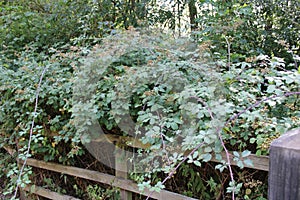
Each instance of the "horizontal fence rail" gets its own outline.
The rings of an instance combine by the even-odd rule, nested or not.
[[[251,154],[245,158],[252,160],[253,164],[253,166],[249,166],[247,165],[244,167],[249,168],[265,171],[269,171],[269,156],[258,156],[254,154]],[[237,162],[233,160],[233,156],[234,155],[230,154],[230,159],[231,165],[237,166]],[[226,155],[225,152],[220,154],[222,155],[222,158],[223,160],[227,161]],[[219,163],[220,161],[213,157],[211,160],[211,161]]]
[[[53,163],[38,160],[29,158],[27,161],[27,165],[38,168],[56,172],[73,176],[109,185],[132,192],[139,194],[141,193],[136,183],[130,180],[123,179],[110,175],[96,171],[88,170],[80,168]],[[180,200],[197,200],[194,198],[192,198],[182,195],[165,190],[161,190],[160,192],[154,192],[151,194],[151,198],[165,200],[165,199]],[[146,196],[151,193],[147,188],[144,192],[145,193],[141,194]]]
[[[130,147],[135,148],[145,149],[149,147],[149,144],[144,144],[137,139],[133,137],[129,136],[122,136],[111,134],[101,134],[99,138],[96,139],[98,140],[92,140],[95,142],[108,142],[113,144],[117,144],[124,143],[125,140],[126,142],[126,146]],[[268,171],[269,171],[269,157],[267,156],[258,156],[254,154],[252,154],[246,157],[253,161],[253,166],[245,166],[245,167],[259,170]],[[230,156],[231,165],[237,165],[237,162],[233,160],[233,156],[231,153]],[[221,155],[223,160],[227,161],[227,157],[224,151]],[[213,157],[212,157],[211,161],[215,162],[220,163],[220,161]],[[188,150],[185,154],[187,155],[189,153]]]
[[[119,188],[123,191],[128,192],[123,199],[127,199],[128,196],[131,196],[130,192],[146,196],[151,193],[151,198],[156,199],[163,200],[167,199],[178,200],[197,200],[192,198],[176,193],[165,190],[161,190],[160,192],[152,192],[147,189],[146,188],[142,194],[138,186],[138,185],[131,180],[126,179],[126,175],[122,175],[116,171],[116,176],[111,175],[96,171],[89,170],[71,166],[67,166],[60,164],[54,163],[28,158],[27,161],[27,165],[37,168],[43,169],[56,172],[89,180]],[[125,140],[127,146],[134,148],[139,148],[143,149],[148,147],[147,144],[143,144],[135,139],[130,137],[111,135],[113,134],[106,134],[101,138],[98,139],[102,141],[106,140],[107,142],[114,143],[118,143]],[[48,198],[57,200],[80,200],[76,198],[66,195],[62,195],[43,188],[41,187],[36,186],[32,187],[27,187],[23,190]],[[251,168],[265,171],[269,171],[269,156],[257,156],[252,154],[247,157],[253,161],[253,166],[244,166],[247,168]],[[237,165],[236,161],[233,160],[234,156],[230,153],[229,157],[232,165]],[[9,154],[13,155],[15,152],[12,148],[4,147]],[[227,160],[225,152],[221,153],[222,159],[226,161]],[[220,163],[220,161],[213,157],[211,160],[213,162]]]
[[[23,190],[33,194],[35,194],[39,196],[45,197],[49,199],[60,200],[80,200],[80,199],[70,196],[66,195],[62,195],[56,192],[51,191],[42,187],[36,186],[28,186],[23,189]]]

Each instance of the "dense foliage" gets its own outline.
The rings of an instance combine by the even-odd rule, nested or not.
[[[117,35],[110,38],[88,60],[79,74],[75,83],[87,91],[80,90],[81,99],[74,102],[73,112],[74,122],[78,128],[77,134],[84,135],[96,121],[107,130],[112,130],[116,129],[119,134],[131,134],[135,132],[145,144],[150,143],[149,155],[140,161],[152,169],[151,173],[162,171],[169,173],[178,161],[182,160],[185,151],[195,149],[199,144],[204,143],[187,161],[201,167],[201,161],[207,162],[214,156],[222,161],[220,154],[223,148],[218,131],[224,140],[227,147],[231,150],[244,152],[235,155],[240,167],[251,165],[251,161],[246,159],[239,160],[240,156],[245,157],[250,153],[249,149],[258,155],[267,154],[271,138],[275,138],[292,128],[299,126],[299,106],[297,94],[299,93],[299,74],[296,70],[286,71],[281,70],[285,65],[282,59],[275,57],[259,56],[251,63],[245,62],[233,64],[228,71],[222,69],[208,57],[202,57],[205,52],[201,46],[193,46],[187,41],[183,42],[179,40],[174,41],[160,36],[140,36],[138,32],[130,32],[124,35]],[[222,171],[226,168],[226,164],[216,166]],[[144,182],[142,188],[151,182]],[[134,34],[134,39],[128,40]],[[163,167],[158,164],[163,161]],[[148,166],[152,161],[154,166]],[[146,174],[148,178],[152,175]],[[134,126],[129,126],[133,122]]]
[[[139,158],[139,164],[144,167],[149,163],[153,163],[145,173],[132,173],[131,178],[139,183],[141,189],[152,186],[152,189],[173,188],[170,183],[162,184],[163,180],[189,152],[198,148],[177,171],[179,177],[190,179],[186,187],[180,186],[186,195],[205,199],[230,198],[226,192],[239,191],[237,198],[250,199],[266,199],[266,188],[261,179],[247,172],[238,173],[233,184],[223,173],[227,173],[228,166],[220,155],[226,149],[232,151],[240,168],[251,164],[251,160],[247,159],[248,154],[266,155],[271,141],[287,131],[300,125],[299,98],[300,71],[299,64],[299,1],[198,1],[192,0],[158,4],[151,0],[132,1],[86,0],[25,1],[0,1],[0,148],[1,183],[5,176],[5,194],[13,193],[16,183],[22,187],[34,181],[33,169],[26,167],[21,182],[17,182],[17,176],[20,171],[16,158],[26,159],[31,125],[35,122],[29,156],[47,161],[54,161],[69,165],[79,165],[82,154],[87,155],[86,147],[97,135],[90,134],[94,124],[98,123],[105,133],[136,136],[147,148],[140,152],[144,157]],[[105,190],[97,186],[85,186],[72,182],[78,198],[96,199],[97,195],[109,197],[118,196],[115,190]],[[222,163],[213,166],[205,164],[214,157]],[[13,149],[18,153],[10,156],[4,149]],[[50,179],[44,179],[43,183],[55,186]],[[33,112],[38,89],[37,112]],[[201,176],[198,170],[202,170],[210,176]],[[56,189],[67,194],[64,189]],[[41,85],[37,84],[42,77]]]
[[[293,58],[295,55],[299,55],[299,13],[298,9],[300,5],[298,1],[266,1],[257,0],[253,1],[226,1],[226,3],[219,1],[207,3],[205,0],[198,4],[200,8],[204,8],[202,12],[199,13],[200,16],[196,19],[198,29],[196,34],[200,36],[200,40],[210,40],[214,51],[216,51],[222,55],[226,55],[226,49],[224,47],[229,44],[231,46],[232,58],[232,62],[243,61],[248,57],[261,54],[272,55],[279,57],[285,57],[287,64],[294,62]],[[215,8],[213,9],[206,5],[211,4]],[[222,47],[225,51],[221,52],[218,50]],[[226,42],[225,37],[229,40]]]

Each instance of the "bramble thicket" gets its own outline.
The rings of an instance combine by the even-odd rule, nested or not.
[[[1,155],[0,190],[6,198],[17,199],[17,187],[24,187],[28,184],[47,185],[48,189],[84,199],[118,199],[120,190],[67,176],[54,174],[50,176],[43,171],[29,167],[21,168],[18,159],[26,160],[28,157],[111,173],[112,169],[102,165],[91,155],[86,146],[93,137],[89,132],[96,122],[106,134],[125,136],[134,134],[146,148],[142,150],[132,150],[138,155],[146,155],[139,160],[142,165],[152,162],[153,166],[143,173],[132,171],[129,177],[138,183],[141,189],[150,188],[155,191],[165,188],[169,190],[199,199],[267,199],[267,173],[245,168],[253,163],[246,157],[251,154],[267,155],[271,141],[287,131],[300,126],[299,97],[300,93],[299,20],[299,1],[266,0],[242,1],[204,1],[200,0],[176,1],[131,0],[125,1],[93,0],[21,0],[0,2],[0,93],[0,139]],[[232,152],[239,167],[230,166],[221,156],[222,152]],[[16,150],[14,155],[7,154],[6,148]],[[219,160],[219,164],[209,162],[213,157]]]

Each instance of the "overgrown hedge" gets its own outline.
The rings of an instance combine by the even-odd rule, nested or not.
[[[202,166],[214,156],[221,160],[219,153],[224,151],[224,147],[232,151],[242,151],[241,155],[234,153],[240,167],[252,163],[248,160],[240,161],[239,157],[246,157],[250,153],[267,156],[270,142],[288,130],[299,126],[299,29],[297,8],[300,4],[296,1],[261,1],[243,2],[237,1],[223,2],[209,2],[212,7],[206,7],[207,1],[188,1],[203,8],[195,18],[196,25],[191,38],[176,38],[170,35],[158,34],[162,30],[149,31],[149,25],[160,25],[167,26],[175,32],[177,22],[187,2],[176,1],[174,6],[179,13],[154,4],[148,0],[128,2],[103,0],[95,1],[87,0],[24,1],[0,1],[0,133],[0,147],[9,146],[18,151],[18,157],[24,159],[29,137],[31,122],[35,122],[30,150],[32,157],[76,166],[81,155],[87,154],[86,147],[94,136],[91,132],[91,125],[98,124],[104,132],[122,135],[134,134],[144,143],[151,144],[151,148],[143,151],[147,155],[140,163],[158,160],[163,163],[143,174],[133,173],[130,177],[140,183],[141,188],[156,184],[155,190],[163,188],[162,180],[178,162],[182,161],[184,152],[203,144],[187,161],[190,165],[183,165],[178,173],[195,181],[201,189],[192,187],[190,181],[186,194],[192,196],[203,194],[203,198],[213,198],[220,194],[226,197],[225,190],[229,182],[227,177],[218,174],[209,178],[199,176],[196,166]],[[2,148],[0,153],[3,158],[0,162],[3,169],[0,173],[0,177],[8,177],[5,183],[6,194],[14,191],[19,168],[14,157],[9,156]],[[253,190],[249,184],[240,185],[238,181],[243,181],[246,176],[240,175],[232,187],[228,187],[229,191],[240,189],[238,197],[246,199],[266,198],[266,187],[253,175],[247,175],[253,185],[260,182],[258,190]],[[23,186],[31,181],[32,168],[27,167],[19,185]],[[37,107],[37,113],[34,113],[36,93],[38,88],[38,82],[44,69],[46,69],[41,85]],[[224,163],[213,167],[222,171],[229,167]],[[135,31],[132,26],[139,27],[146,26],[148,31]],[[128,32],[116,31],[119,29],[128,28]],[[209,187],[211,191],[204,191],[204,186]]]
[[[140,162],[158,159],[163,159],[165,165],[153,168],[145,174],[132,176],[137,180],[146,180],[140,183],[141,188],[155,184],[159,190],[161,179],[155,176],[160,171],[167,173],[183,158],[183,153],[194,148],[201,143],[204,144],[187,161],[198,166],[210,160],[213,155],[220,159],[219,153],[224,150],[219,137],[222,137],[226,147],[233,151],[243,151],[242,156],[246,156],[251,152],[260,155],[267,155],[270,141],[292,128],[300,125],[298,95],[292,95],[291,92],[299,92],[299,72],[295,70],[284,70],[284,61],[279,58],[260,55],[251,62],[243,62],[230,65],[228,70],[224,70],[221,61],[214,63],[209,50],[204,46],[192,44],[188,39],[174,40],[167,36],[148,32],[144,33],[132,30],[124,33],[119,33],[104,40],[102,45],[96,46],[86,59],[77,60],[83,55],[80,49],[70,46],[67,54],[54,49],[52,57],[38,57],[29,50],[21,53],[18,59],[18,71],[13,71],[1,66],[1,97],[0,106],[1,146],[8,145],[19,151],[19,156],[24,157],[24,152],[28,144],[28,137],[31,121],[35,116],[35,123],[31,155],[48,161],[52,160],[68,164],[76,163],[76,156],[84,153],[82,143],[86,145],[91,135],[85,136],[92,123],[97,122],[106,131],[123,135],[135,133],[141,138],[142,142],[151,144],[151,148],[146,151],[148,156]],[[40,89],[37,114],[33,114],[37,83],[45,66],[47,70]],[[13,178],[18,166],[2,162],[7,168],[2,172],[2,176],[9,175]],[[238,162],[240,167],[252,163],[248,160]],[[6,185],[9,192],[13,189],[14,178],[11,183]],[[216,167],[222,171],[228,166],[220,164]],[[254,107],[250,107],[261,100],[267,100]],[[124,126],[132,122],[134,126]],[[149,177],[156,182],[148,182]],[[240,114],[235,118],[231,117]]]

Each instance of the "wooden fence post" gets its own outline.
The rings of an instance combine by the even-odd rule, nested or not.
[[[119,178],[127,179],[129,170],[131,169],[128,160],[130,152],[126,151],[123,151],[117,147],[116,146],[115,159],[115,176]],[[132,193],[125,190],[121,190],[120,192],[120,196],[122,200],[132,200]]]
[[[300,129],[296,129],[286,133],[279,138],[275,140],[271,143],[270,152],[270,158],[269,160],[270,164],[269,175],[268,198],[270,200],[300,200]]]

